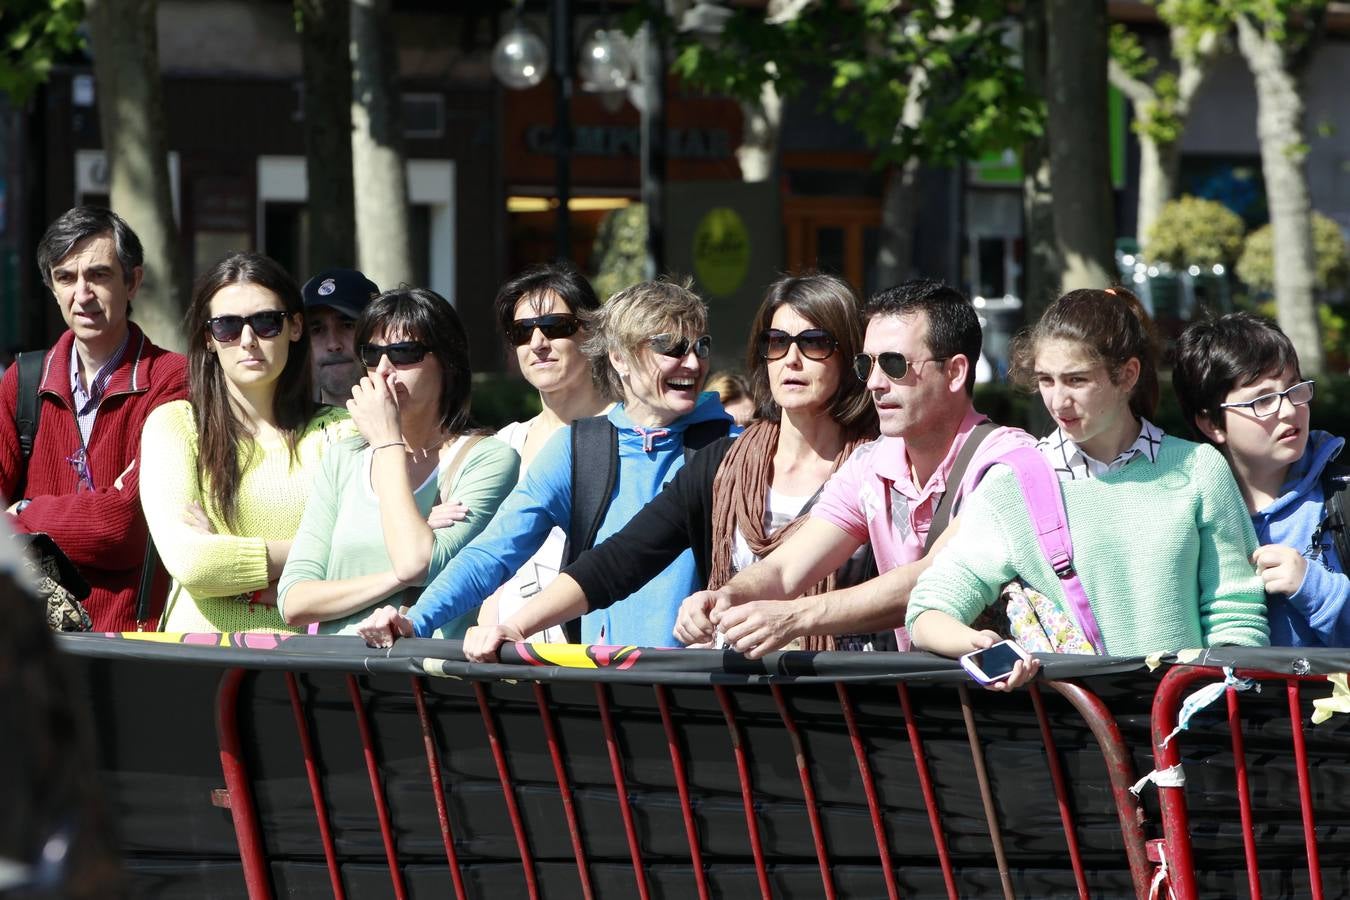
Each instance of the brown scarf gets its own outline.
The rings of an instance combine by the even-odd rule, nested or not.
[[[770,536],[764,534],[765,508],[772,480],[772,465],[781,428],[777,422],[761,421],[752,425],[732,443],[714,478],[712,520],[712,551],[708,589],[717,590],[734,576],[731,560],[736,530],[740,531],[752,553],[758,558],[763,558],[796,532],[806,520],[807,514],[803,513]],[[871,439],[865,436],[846,441],[836,457],[831,472],[836,471],[855,449]],[[825,650],[834,648],[834,640],[832,635],[811,635],[804,638],[804,650]],[[806,591],[806,595],[814,595],[834,590],[836,580],[832,571],[823,580]]]

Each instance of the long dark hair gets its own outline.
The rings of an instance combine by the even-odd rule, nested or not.
[[[355,328],[355,344],[358,349],[377,332],[405,334],[408,340],[424,342],[439,362],[442,372],[439,410],[441,427],[452,435],[468,429],[470,423],[471,373],[466,333],[458,314],[448,300],[430,289],[401,287],[381,294],[369,303],[358,319]]]
[[[854,376],[851,370],[851,359],[862,350],[864,324],[861,305],[849,284],[834,276],[817,272],[782,278],[770,285],[753,321],[748,343],[746,360],[757,417],[778,422],[782,411],[773,399],[768,379],[767,364],[758,354],[758,336],[770,327],[778,307],[788,306],[816,327],[827,331],[838,341],[835,354],[840,364],[839,383],[829,408],[829,414],[841,425],[848,437],[877,432],[877,415],[866,385]]]
[[[198,279],[183,325],[189,341],[188,355],[190,370],[189,398],[193,406],[198,440],[198,485],[226,523],[233,527],[237,511],[237,494],[241,477],[255,448],[246,427],[234,410],[217,355],[208,350],[207,321],[211,316],[210,301],[224,287],[236,284],[252,284],[270,291],[279,299],[289,318],[302,314],[303,304],[299,287],[285,269],[269,257],[255,253],[234,253],[222,259]],[[312,387],[311,350],[308,330],[301,326],[299,340],[289,343],[287,360],[278,378],[272,408],[277,428],[286,441],[293,463],[297,458],[297,445],[316,408]]]
[[[1158,373],[1159,351],[1154,324],[1138,298],[1122,286],[1104,290],[1082,289],[1069,292],[1054,302],[1031,330],[1018,336],[1012,348],[1012,377],[1029,390],[1035,387],[1035,359],[1038,347],[1046,339],[1063,339],[1082,346],[1092,359],[1104,365],[1113,384],[1118,382],[1123,368],[1131,358],[1138,358],[1141,371],[1129,398],[1130,411],[1138,418],[1152,418],[1160,396]]]

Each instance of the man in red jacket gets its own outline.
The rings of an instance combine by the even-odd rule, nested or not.
[[[37,261],[45,284],[53,292],[68,328],[44,357],[39,386],[39,423],[29,459],[23,459],[16,422],[19,366],[11,366],[0,381],[0,496],[6,498],[9,523],[19,533],[47,532],[80,570],[93,589],[86,603],[95,631],[121,631],[153,626],[154,609],[138,624],[135,607],[148,533],[140,505],[138,461],[142,424],[155,406],[187,396],[187,361],[182,355],[156,347],[128,317],[143,276],[141,243],[122,218],[103,208],[75,207],[51,224],[38,246]]]

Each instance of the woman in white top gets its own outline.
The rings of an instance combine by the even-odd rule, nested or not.
[[[496,436],[520,455],[520,478],[524,478],[530,464],[552,435],[559,429],[580,418],[602,415],[612,405],[602,394],[580,345],[587,335],[585,316],[601,305],[589,282],[571,265],[563,263],[534,267],[501,286],[494,303],[501,330],[515,351],[521,374],[538,390],[543,411],[532,418],[507,424]],[[554,527],[538,552],[481,605],[477,618],[478,625],[494,625],[507,618],[551,582],[561,568],[566,541],[564,530]],[[561,626],[554,626],[531,636],[533,642],[566,642]]]

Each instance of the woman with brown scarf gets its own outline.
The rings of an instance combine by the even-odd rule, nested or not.
[[[499,645],[603,606],[634,592],[678,555],[691,547],[700,576],[714,589],[767,553],[799,526],[824,483],[854,449],[877,436],[876,414],[863,384],[849,373],[850,362],[862,343],[863,322],[857,297],[845,282],[827,274],[787,277],[771,285],[754,321],[747,356],[759,420],[738,438],[718,441],[696,454],[665,489],[617,533],[581,557],[510,619],[492,628],[471,628],[464,642],[466,656],[479,662],[494,659]],[[860,582],[875,572],[869,554],[852,559],[808,592],[814,594]],[[871,636],[852,636],[836,641],[834,635],[808,636],[806,648],[861,647],[871,644]]]

